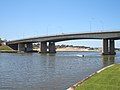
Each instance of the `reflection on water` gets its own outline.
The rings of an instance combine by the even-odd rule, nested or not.
[[[70,86],[81,80],[87,76],[100,69],[108,65],[115,63],[119,63],[120,61],[120,53],[116,53],[118,54],[115,56],[102,56],[97,52],[59,52],[55,54],[43,54],[33,53],[26,54],[28,53],[22,54],[10,54],[0,53],[0,89],[5,90],[65,90]],[[81,57],[81,55],[84,55],[84,57]]]
[[[102,56],[103,63],[103,67],[106,67],[107,66],[115,63],[115,55],[104,55],[106,56]]]

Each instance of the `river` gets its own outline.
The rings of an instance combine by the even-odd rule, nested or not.
[[[99,52],[58,52],[55,54],[48,54],[30,53],[19,54],[17,53],[0,53],[0,90],[66,90],[66,89],[80,80],[81,80],[87,76],[100,69],[108,65],[115,63],[120,63],[120,52],[117,52],[117,54],[114,58],[114,56],[103,57]],[[84,57],[81,57],[81,55],[84,55]]]

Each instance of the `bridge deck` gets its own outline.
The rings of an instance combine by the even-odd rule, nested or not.
[[[110,38],[115,39],[120,39],[120,31],[112,31],[108,32],[98,32],[84,33],[69,34],[56,35],[48,36],[35,37],[22,39],[9,41],[6,43],[8,44],[23,43],[30,43],[28,42],[33,43],[38,42],[42,42],[46,41],[47,42],[51,41],[56,42],[69,40],[82,39],[107,39],[105,38],[112,39]]]

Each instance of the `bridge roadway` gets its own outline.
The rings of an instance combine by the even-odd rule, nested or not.
[[[42,42],[41,43],[40,45],[41,53],[47,53],[47,52],[51,53],[55,53],[56,51],[55,46],[55,42],[57,42],[69,40],[84,39],[102,39],[103,41],[103,51],[102,49],[103,53],[101,54],[106,55],[115,55],[115,45],[114,41],[117,40],[119,40],[120,38],[120,31],[111,31],[107,32],[100,32],[84,33],[68,34],[57,35],[49,36],[44,36],[38,37],[28,38],[16,40],[9,41],[8,40],[7,45],[11,47],[12,49],[17,50],[21,52],[21,51],[26,52],[32,51],[33,45],[32,47],[32,43]]]

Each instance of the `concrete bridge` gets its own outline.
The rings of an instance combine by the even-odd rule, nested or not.
[[[114,41],[120,39],[120,31],[111,31],[109,32],[99,32],[85,33],[69,34],[56,35],[50,36],[46,36],[36,37],[23,39],[10,41],[7,42],[7,45],[11,47],[12,49],[17,50],[21,52],[21,51],[26,52],[32,51],[33,45],[32,47],[32,43],[36,43],[38,42],[42,43],[40,45],[41,53],[45,53],[49,52],[50,53],[54,53],[56,52],[55,43],[56,42],[64,41],[69,40],[84,39],[102,39],[103,41],[103,48],[102,52],[103,50],[102,54],[105,55],[115,55],[115,45]]]

